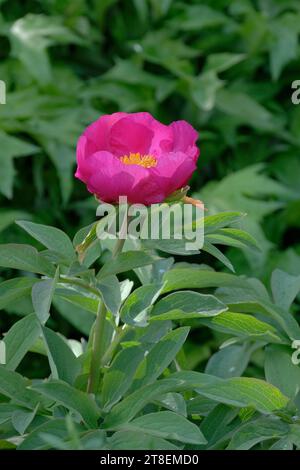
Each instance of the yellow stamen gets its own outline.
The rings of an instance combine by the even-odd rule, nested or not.
[[[138,165],[147,168],[155,167],[157,165],[157,161],[154,156],[150,155],[142,155],[138,152],[139,153],[130,153],[129,156],[127,155],[122,156],[120,159],[124,164],[129,165]]]

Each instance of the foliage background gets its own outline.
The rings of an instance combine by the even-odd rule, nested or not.
[[[96,202],[86,192],[84,185],[73,178],[76,140],[86,125],[103,113],[110,113],[119,110],[130,112],[146,110],[165,123],[179,119],[187,119],[200,133],[201,155],[199,165],[191,183],[193,193],[204,201],[210,214],[220,211],[242,211],[248,214],[243,226],[259,241],[261,252],[227,248],[226,253],[237,273],[260,278],[269,288],[271,271],[277,266],[294,276],[300,273],[300,156],[300,107],[291,103],[291,83],[300,77],[299,59],[300,7],[298,0],[185,0],[35,0],[9,2],[0,0],[0,79],[7,83],[7,104],[0,107],[0,241],[26,243],[32,239],[14,224],[15,219],[26,219],[62,228],[71,236],[95,219]],[[224,339],[225,335],[196,324],[184,347],[187,368],[201,371],[210,369],[208,362]],[[68,337],[80,338],[85,332],[70,315],[65,305],[56,303],[51,326]],[[48,371],[47,360],[31,352],[17,369],[29,377],[43,377]],[[6,331],[25,312],[15,303],[1,312],[0,331]],[[247,367],[245,376],[264,377],[262,351],[258,348]],[[201,254],[194,262],[208,262],[220,270],[230,269],[207,255]],[[293,312],[299,320],[299,298],[293,306]],[[9,278],[9,270],[1,270],[2,279]],[[105,253],[99,260],[100,266],[105,258]]]

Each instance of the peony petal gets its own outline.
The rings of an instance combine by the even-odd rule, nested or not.
[[[85,135],[91,147],[87,155],[95,152],[96,151],[109,150],[109,139],[110,131],[113,125],[121,119],[127,116],[127,114],[122,112],[118,112],[110,115],[104,115],[90,125],[86,128],[83,135]]]
[[[85,182],[87,179],[90,173],[86,165],[85,160],[86,156],[88,153],[87,149],[88,145],[88,141],[84,134],[79,139],[78,141],[76,150],[77,168],[75,175],[77,178]]]
[[[159,180],[155,177],[147,170],[147,176],[138,182],[134,187],[131,195],[130,196],[130,203],[138,203],[147,205],[154,204],[162,202],[166,199],[166,194],[160,184]]]
[[[147,153],[155,156],[159,158],[159,155],[163,152],[171,151],[173,147],[173,134],[172,129],[168,126],[161,123],[154,118],[150,113],[146,112],[142,112],[138,113],[135,113],[129,116],[133,121],[148,127],[153,133],[151,145],[147,152]]]
[[[178,151],[184,152],[196,160],[199,155],[199,150],[197,146],[196,147],[196,142],[198,138],[198,133],[190,124],[185,121],[181,120],[182,121],[175,121],[169,126],[172,130],[173,134],[173,151],[177,152]]]
[[[150,128],[143,124],[136,122],[130,115],[117,121],[112,127],[110,131],[109,142],[109,150],[115,155],[120,156],[132,153],[148,154],[154,133]]]
[[[188,182],[196,168],[196,164],[194,159],[188,156],[182,152],[170,152],[162,155],[158,161],[158,165],[154,168],[151,169],[153,173],[155,173],[159,179],[159,183],[165,193],[169,195],[173,192],[185,186]]]

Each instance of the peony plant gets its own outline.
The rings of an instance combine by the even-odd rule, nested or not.
[[[0,414],[1,446],[5,448],[38,449],[120,450],[125,449],[159,450],[196,449],[246,449],[264,440],[270,447],[293,446],[299,439],[300,426],[295,407],[298,392],[297,381],[283,385],[278,380],[277,365],[270,359],[276,355],[280,358],[281,375],[287,367],[291,376],[298,377],[297,357],[291,358],[291,347],[300,336],[299,326],[289,310],[298,290],[290,288],[288,297],[277,294],[287,280],[286,274],[278,270],[273,273],[271,291],[267,290],[257,279],[248,279],[229,272],[234,268],[217,245],[235,246],[244,250],[258,250],[255,240],[241,228],[245,214],[235,212],[204,215],[204,243],[201,249],[191,252],[175,238],[167,240],[142,240],[121,236],[121,226],[116,240],[97,238],[97,227],[105,222],[105,216],[80,230],[71,241],[68,235],[56,228],[22,220],[17,222],[41,247],[17,244],[0,245],[0,266],[17,272],[16,276],[0,284],[0,308],[15,308],[21,317],[4,335],[1,343],[0,388]],[[203,205],[187,195],[187,184],[196,167],[199,152],[196,142],[198,134],[187,122],[179,121],[167,126],[158,122],[148,113],[117,113],[101,117],[87,128],[78,141],[76,177],[83,181],[100,204],[111,203],[118,207],[120,196],[126,196],[130,206],[137,203],[149,207],[157,203]],[[211,356],[204,371],[194,371],[188,357],[188,336],[194,325],[217,331],[221,338],[220,349]],[[47,377],[36,379],[24,378],[17,369],[28,352],[44,355],[49,363],[50,372]],[[266,351],[265,377],[256,379],[246,376],[247,366],[258,348]],[[52,328],[51,316],[53,312],[66,318],[80,333],[80,339],[66,337]],[[203,262],[213,255],[227,267],[227,272],[217,272]],[[253,445],[253,429],[264,428],[264,433],[256,433]]]

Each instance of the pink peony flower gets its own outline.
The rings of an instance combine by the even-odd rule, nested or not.
[[[79,139],[77,146],[77,161],[78,165],[75,176],[86,184],[89,191],[97,196],[101,201],[114,203],[118,202],[119,196],[127,196],[128,203],[141,203],[147,205],[164,201],[173,192],[185,186],[196,168],[196,163],[200,152],[196,144],[198,134],[190,124],[185,121],[177,121],[167,126],[155,120],[150,114],[145,112],[128,114],[121,112],[110,115],[104,115],[87,127]]]

